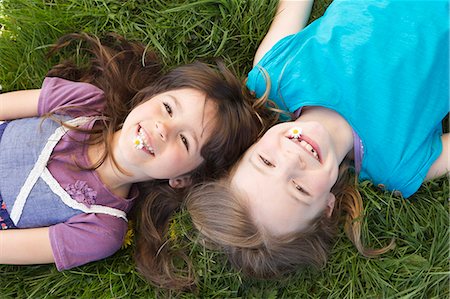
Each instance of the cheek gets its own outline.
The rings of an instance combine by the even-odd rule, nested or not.
[[[338,177],[338,173],[339,169],[338,166],[334,166],[324,170],[316,177],[315,181],[318,186],[318,188],[330,190],[334,185],[336,182]]]
[[[181,165],[179,166],[186,164],[187,160],[179,151],[175,150],[172,149],[172,150],[168,152],[166,156],[163,158],[165,159],[167,164],[172,166],[175,167],[178,165]]]
[[[148,100],[144,102],[135,107],[130,113],[129,116],[136,118],[144,119],[157,114],[159,112],[158,107],[155,102],[151,102],[151,100]]]
[[[323,175],[319,180],[319,178],[315,180],[316,188],[318,190],[320,190],[329,191],[336,181],[336,177],[335,176]]]
[[[305,184],[309,189],[312,194],[316,197],[320,197],[324,194],[328,194],[336,182],[337,178],[337,172],[334,171],[330,172],[318,171],[313,174],[310,174],[305,182]]]
[[[328,177],[329,178],[327,182],[328,185],[329,183],[329,189],[330,189],[334,186],[337,181],[339,172],[339,166],[336,166],[331,172]]]
[[[173,172],[180,172],[180,174],[183,174],[190,171],[194,169],[199,165],[200,165],[201,161],[199,158],[191,158],[180,150],[173,150],[169,152],[168,151],[167,156],[164,157],[164,167],[166,167],[173,170]]]

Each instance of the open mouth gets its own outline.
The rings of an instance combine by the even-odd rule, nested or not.
[[[136,149],[141,150],[142,150],[153,156],[155,156],[155,152],[153,148],[150,144],[149,139],[143,128],[139,126],[137,133],[137,134],[133,140],[133,143]]]
[[[299,145],[315,159],[319,162],[321,162],[321,157],[319,149],[316,143],[307,137],[303,135],[297,136],[299,137],[294,138],[290,136],[286,137],[289,139],[293,142]]]

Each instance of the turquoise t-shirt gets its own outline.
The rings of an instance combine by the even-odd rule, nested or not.
[[[335,0],[328,8],[325,14],[300,32],[282,39],[266,54],[248,76],[247,86],[259,96],[265,91],[266,83],[260,68],[264,68],[268,72],[272,85],[269,97],[283,109],[293,112],[304,106],[323,106],[339,112],[349,123],[362,140],[363,152],[360,180],[368,179],[377,184],[382,184],[389,190],[399,190],[407,198],[420,187],[430,167],[441,153],[442,120],[449,111],[449,1],[343,1]]]

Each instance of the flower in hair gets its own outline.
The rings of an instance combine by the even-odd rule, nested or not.
[[[288,138],[293,139],[299,139],[301,135],[302,131],[302,129],[298,127],[295,127],[289,130],[289,134]]]

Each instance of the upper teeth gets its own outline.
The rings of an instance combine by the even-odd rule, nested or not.
[[[301,140],[300,143],[301,147],[302,146],[313,154],[314,158],[316,158],[318,161],[319,159],[318,153],[315,150],[309,143],[304,140]]]
[[[147,142],[146,136],[142,128],[140,128],[137,135],[134,140],[135,147],[138,149],[141,149],[145,147],[151,154],[154,154],[154,149],[148,145],[148,140]]]

